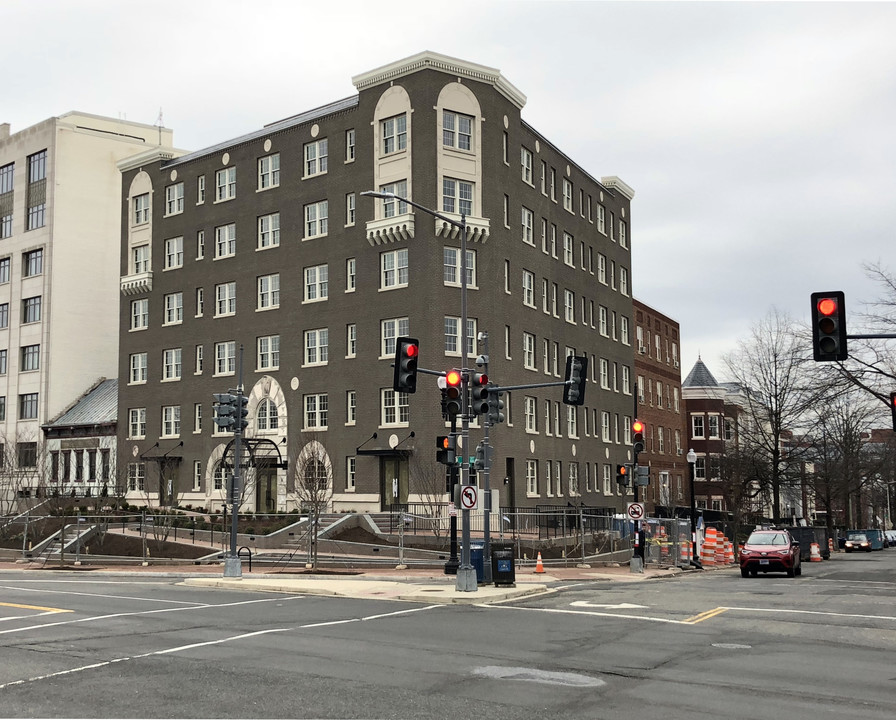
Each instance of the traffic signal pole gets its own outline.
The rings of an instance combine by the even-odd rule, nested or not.
[[[483,563],[483,579],[485,583],[492,583],[491,563],[490,522],[491,508],[492,501],[490,487],[490,480],[491,450],[489,442],[489,432],[491,423],[487,412],[483,426],[483,451],[484,455],[482,472],[483,476],[484,508]],[[483,344],[483,366],[486,377],[488,374],[489,353],[488,340],[488,333],[483,331],[481,335]]]
[[[239,350],[237,399],[233,449],[234,455],[234,465],[232,473],[231,490],[231,514],[230,551],[225,560],[224,577],[242,577],[241,562],[237,550],[237,535],[241,488],[240,468],[241,464],[241,441],[243,432],[241,410],[243,406],[243,345],[241,344]]]
[[[467,454],[469,445],[469,404],[468,387],[470,374],[465,366],[468,358],[467,345],[467,326],[468,322],[467,305],[467,232],[466,215],[462,213],[460,225],[461,235],[461,256],[460,261],[461,283],[461,326],[459,334],[461,339],[461,354],[463,367],[464,389],[462,396],[461,444],[462,448],[461,481],[462,488],[471,484],[469,458]],[[476,574],[471,561],[470,511],[462,508],[462,536],[461,563],[457,572],[455,589],[460,592],[475,592],[478,588]],[[453,226],[459,226],[454,221]]]

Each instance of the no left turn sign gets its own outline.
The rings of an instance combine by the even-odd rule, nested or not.
[[[643,503],[629,503],[627,506],[627,514],[630,519],[635,520],[642,520],[645,514],[645,507]]]
[[[470,510],[478,508],[478,490],[476,486],[463,486],[460,493],[461,507],[464,510]]]

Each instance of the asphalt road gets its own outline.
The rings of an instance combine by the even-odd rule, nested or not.
[[[456,606],[180,587],[177,578],[92,576],[29,572],[0,574],[0,714],[4,717],[223,717],[510,719],[542,717],[583,718],[628,718],[646,714],[666,720],[703,718],[882,719],[896,716],[896,549],[865,555],[836,555],[830,562],[806,564],[802,578],[776,576],[742,579],[736,569],[687,574],[650,582],[557,583],[549,594],[493,606]]]

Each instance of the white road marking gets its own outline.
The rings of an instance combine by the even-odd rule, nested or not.
[[[165,655],[242,640],[263,635],[328,626],[381,619],[403,615],[413,612],[446,607],[442,605],[432,605],[419,608],[414,608],[387,613],[327,622],[306,624],[291,628],[274,628],[231,636],[203,642],[189,644],[91,664],[47,674],[0,684],[0,690],[12,687],[105,667],[118,663]],[[166,610],[155,610],[142,613],[126,613],[116,616],[103,616],[106,617],[115,617],[163,612]],[[276,600],[295,599],[303,596],[276,598],[250,602],[268,602]],[[249,604],[245,602],[239,602],[205,607],[223,607],[231,605]],[[168,611],[190,610],[195,608],[172,608]]]
[[[624,619],[629,619],[660,623],[690,625],[694,622],[647,616],[640,616],[617,613],[598,612],[594,611],[546,608],[535,608],[506,605],[483,605],[482,607],[493,609],[507,609],[540,612],[566,614]]]
[[[181,652],[192,649],[245,639],[251,637],[273,633],[286,631],[290,628],[276,628],[267,630],[243,634],[200,643],[196,643],[137,655],[100,662],[34,677],[0,684],[0,690],[15,686],[77,673],[109,666],[115,663],[124,662],[172,653]]]
[[[846,618],[885,620],[896,621],[896,617],[890,616],[885,616],[843,613],[815,611],[794,609],[776,608],[759,608],[737,607],[726,607],[725,610],[767,613],[782,613],[811,615]]]
[[[650,607],[648,606],[627,603],[613,604],[602,604],[592,603],[588,601],[575,601],[569,604],[575,607],[589,607],[605,609],[635,609],[637,608],[646,609]]]
[[[163,613],[186,611],[201,609],[233,607],[237,606],[297,599],[304,599],[308,596],[284,596],[219,604],[197,605],[186,607],[180,607],[141,611],[126,612],[80,618],[66,621],[39,624],[5,630],[0,630],[0,635],[38,630],[66,625],[107,620],[117,618]]]
[[[126,596],[63,590],[51,590],[44,588],[23,588],[11,586],[0,586],[0,589],[12,590],[21,592],[40,593],[41,595],[52,594],[56,594],[82,596],[103,598],[164,603],[190,605],[205,605],[207,604],[195,602],[135,596]]]

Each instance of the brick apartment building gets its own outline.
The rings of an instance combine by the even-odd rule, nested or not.
[[[243,347],[243,384],[249,400],[248,442],[253,469],[242,507],[261,512],[297,508],[296,483],[312,474],[330,487],[332,509],[365,511],[422,499],[434,489],[444,499],[444,467],[435,463],[435,437],[446,433],[435,376],[420,374],[415,395],[391,390],[395,338],[408,335],[420,339],[420,367],[441,371],[474,364],[488,337],[489,376],[503,386],[562,381],[566,355],[586,355],[590,361],[584,407],[563,405],[561,387],[516,390],[505,397],[507,422],[492,428],[492,486],[500,489],[500,505],[521,507],[581,505],[619,512],[626,501],[615,485],[614,466],[630,460],[630,426],[634,405],[630,187],[615,176],[596,178],[521,118],[526,97],[497,70],[427,52],[353,77],[357,94],[183,156],[149,151],[119,164],[122,175],[119,443],[133,498],[219,507],[224,497],[227,473],[222,463],[231,436],[215,428],[212,395],[236,387]],[[468,224],[468,327],[460,327],[460,239],[455,228],[403,203],[361,196],[365,190],[391,192]],[[471,423],[471,444],[478,442],[482,428]]]
[[[638,386],[636,415],[645,425],[645,451],[639,454],[639,464],[650,466],[650,482],[643,499],[648,503],[647,512],[653,514],[659,507],[664,514],[673,514],[675,507],[687,506],[689,502],[687,451],[683,441],[687,436],[681,396],[680,347],[680,328],[677,322],[634,298],[633,302],[635,329],[635,370]]]

